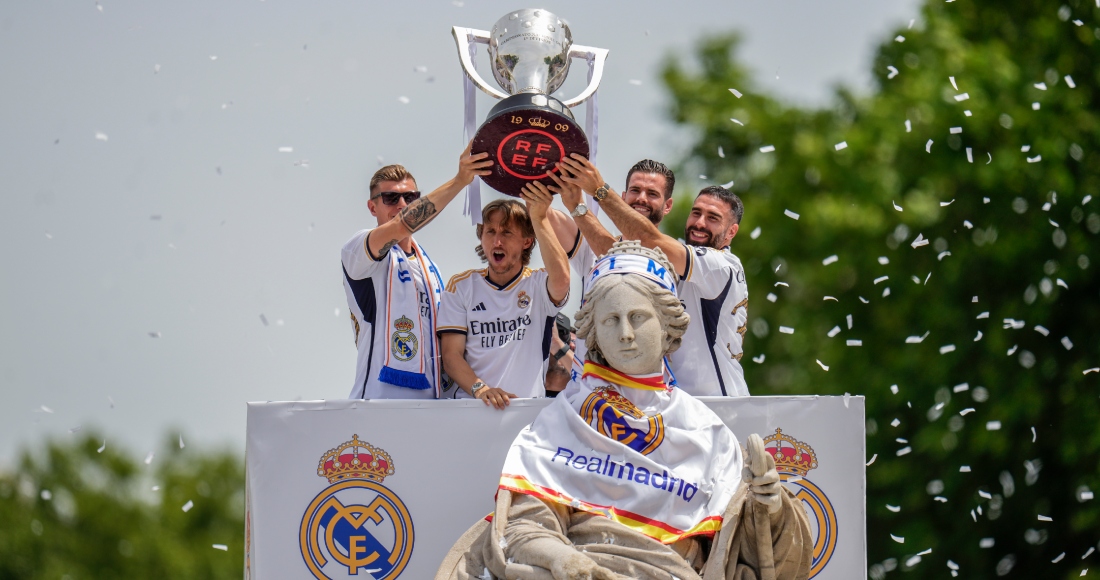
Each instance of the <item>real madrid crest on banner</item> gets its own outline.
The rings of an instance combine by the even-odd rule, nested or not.
[[[393,354],[398,360],[407,361],[411,359],[416,355],[418,346],[416,337],[412,332],[414,325],[413,321],[403,315],[398,320],[394,322],[395,331],[392,335],[391,342],[391,347]]]
[[[411,516],[401,499],[381,483],[384,478],[395,473],[394,463],[389,454],[353,435],[352,439],[327,452],[321,457],[317,470],[318,475],[327,479],[330,485],[315,497],[304,512],[299,531],[301,555],[307,567],[316,579],[359,578],[390,580],[398,577],[408,564],[413,551],[414,531]]]
[[[775,434],[764,439],[765,450],[773,456],[781,479],[803,504],[809,516],[811,531],[814,538],[813,555],[809,578],[813,578],[824,569],[831,558],[836,547],[838,534],[837,515],[825,492],[805,477],[809,471],[818,467],[817,455],[810,446],[783,433],[781,428],[777,428]]]

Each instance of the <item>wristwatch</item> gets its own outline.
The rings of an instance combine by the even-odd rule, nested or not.
[[[606,198],[610,190],[610,186],[605,182],[603,185],[596,189],[592,196],[599,202]]]
[[[583,203],[579,203],[576,207],[571,213],[570,215],[574,218],[580,217],[586,215],[589,211],[588,207]]]
[[[477,398],[477,395],[480,390],[489,387],[485,383],[478,379],[471,387],[471,395],[475,398]]]

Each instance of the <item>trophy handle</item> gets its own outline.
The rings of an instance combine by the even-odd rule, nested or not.
[[[470,46],[471,42],[488,45],[490,38],[489,31],[454,26],[451,31],[455,39],[461,64],[466,74],[477,87],[494,98],[502,100],[510,96],[496,88],[483,79],[476,70],[470,54]]]
[[[592,73],[591,80],[586,88],[574,98],[563,101],[564,105],[570,108],[576,107],[592,97],[598,88],[603,76],[605,59],[606,60],[609,50],[600,48],[577,45],[572,45],[569,55],[572,58],[584,58],[591,61]]]

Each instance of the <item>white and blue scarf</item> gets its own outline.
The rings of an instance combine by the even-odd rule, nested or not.
[[[388,257],[390,261],[386,313],[387,324],[380,336],[388,342],[384,364],[379,375],[380,381],[402,387],[419,390],[434,389],[436,398],[440,397],[440,383],[441,369],[435,330],[435,326],[443,285],[440,275],[434,263],[420,245],[414,239],[412,243],[413,253],[409,256],[397,245],[391,248]],[[417,285],[406,264],[406,260],[417,260],[426,282],[429,307],[426,312],[422,312]],[[429,368],[434,371],[429,379]]]

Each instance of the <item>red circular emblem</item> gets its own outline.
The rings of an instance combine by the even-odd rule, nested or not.
[[[537,129],[521,129],[510,134],[500,141],[497,151],[497,159],[500,165],[508,174],[521,179],[534,180],[546,177],[555,169],[557,163],[563,158],[565,149],[560,140],[550,133]]]

